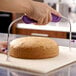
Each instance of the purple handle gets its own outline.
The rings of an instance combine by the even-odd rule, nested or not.
[[[22,19],[26,24],[35,23],[37,23],[37,21],[29,18],[30,17],[24,16],[23,15]],[[53,14],[52,15],[52,22],[59,22],[61,19],[62,18],[57,16]]]
[[[62,18],[53,14],[51,14],[52,16],[52,22],[59,22],[61,19]]]

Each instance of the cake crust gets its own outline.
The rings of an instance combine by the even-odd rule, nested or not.
[[[27,59],[38,59],[51,58],[56,56],[60,53],[59,52],[58,44],[52,39],[47,38],[43,37],[21,37],[23,38],[18,38],[12,41],[11,40],[9,52],[10,56],[18,58]]]

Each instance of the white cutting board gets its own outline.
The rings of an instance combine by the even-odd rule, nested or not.
[[[64,66],[72,63],[76,61],[76,48],[72,48],[70,52],[68,47],[59,46],[59,50],[60,50],[59,56],[55,57],[55,58],[41,59],[36,60],[24,59],[26,60],[22,59],[14,58],[10,57],[10,61],[8,61],[10,62],[6,61],[6,55],[2,54],[0,54],[0,66],[8,67],[12,67],[14,69],[19,69],[30,72],[35,73],[44,74],[49,73],[54,70],[55,70]]]

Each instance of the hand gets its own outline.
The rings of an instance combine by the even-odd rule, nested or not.
[[[46,4],[44,3],[38,2],[31,0],[1,0],[0,3],[0,10],[10,12],[21,13],[25,13],[28,17],[33,19],[37,21],[37,23],[35,24],[40,25],[44,25],[50,22],[51,20],[52,22],[52,18],[51,13],[52,13],[58,16],[61,16],[60,13],[59,13],[55,10]]]
[[[36,20],[38,22],[35,24],[39,25],[43,25],[48,24],[51,20],[52,22],[52,18],[51,13],[52,13],[58,16],[61,16],[60,13],[59,13],[55,10],[46,4],[45,3],[37,2],[33,1],[32,4],[32,8],[33,10],[30,9],[30,11],[29,9],[30,13],[28,12],[26,13],[28,17],[30,17],[32,19]]]
[[[7,42],[1,41],[0,44],[0,53],[5,53],[6,55],[6,51],[5,51],[7,47]]]

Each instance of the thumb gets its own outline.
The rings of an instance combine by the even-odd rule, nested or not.
[[[57,16],[62,17],[62,15],[54,9],[52,7],[51,9],[51,13],[52,13]]]

